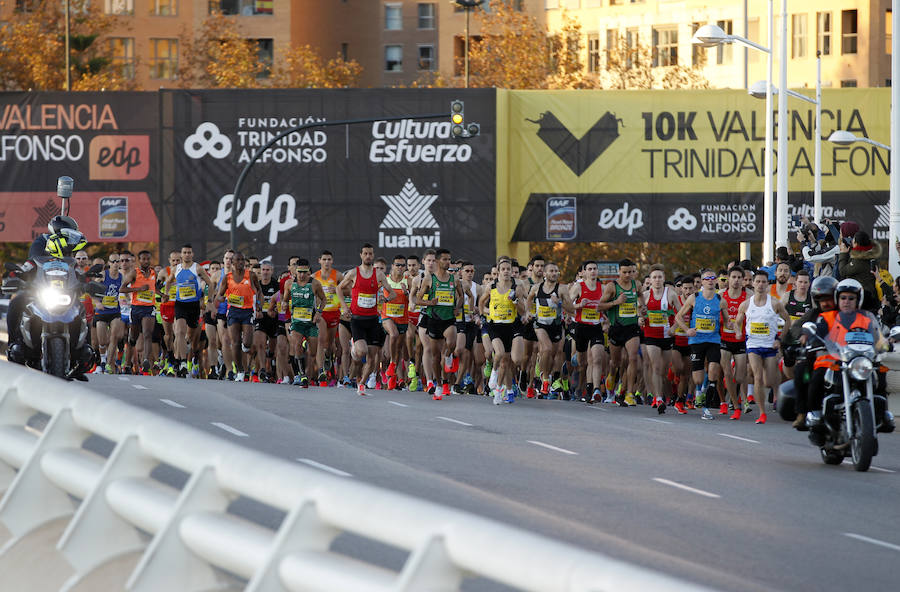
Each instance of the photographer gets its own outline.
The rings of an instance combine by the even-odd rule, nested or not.
[[[864,291],[863,308],[875,314],[881,306],[880,299],[877,298],[876,281],[872,271],[877,271],[877,260],[881,255],[881,247],[872,241],[869,234],[859,229],[853,236],[852,242],[849,246],[843,239],[840,244],[839,266],[838,271],[840,279],[854,279],[862,285]]]
[[[812,277],[818,277],[824,275],[833,275],[839,254],[838,242],[839,238],[839,228],[826,219],[822,220],[821,225],[818,225],[804,217],[802,221],[803,225],[797,236],[797,240],[801,243],[803,257],[806,262],[814,267],[811,271]]]

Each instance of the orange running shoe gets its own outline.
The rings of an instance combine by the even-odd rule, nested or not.
[[[737,408],[729,418],[729,420],[739,420],[741,417],[741,412],[740,408]]]
[[[396,364],[393,362],[391,362],[388,367],[385,374],[389,377],[396,376]]]
[[[533,386],[529,385],[526,392],[526,397],[531,399],[535,398],[535,390]]]
[[[679,402],[677,402],[673,405],[679,414],[686,414],[687,412],[683,403]]]
[[[763,412],[756,421],[755,423],[758,424],[765,424],[767,419],[767,415]]]
[[[728,407],[727,403],[721,403],[720,406],[719,413],[724,415],[728,413]]]

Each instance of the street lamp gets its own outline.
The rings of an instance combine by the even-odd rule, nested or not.
[[[814,178],[814,219],[819,223],[822,218],[821,167],[821,107],[822,103],[821,94],[821,61],[820,52],[817,51],[817,67],[816,100],[789,89],[784,92],[789,96],[816,105],[815,132],[815,154],[814,159],[815,163]],[[757,99],[765,96],[766,86],[766,81],[758,81],[749,88],[749,94]],[[780,217],[786,217],[786,205],[784,210],[778,209]],[[772,92],[779,95],[779,88],[773,87]]]
[[[703,47],[712,47],[725,43],[736,43],[767,53],[767,78],[765,94],[766,98],[766,125],[764,163],[764,199],[763,258],[764,262],[773,261],[774,254],[772,234],[773,224],[772,189],[772,145],[773,123],[772,100],[773,58],[772,50],[740,36],[728,34],[715,24],[709,24],[699,27],[692,39],[693,44]],[[774,32],[773,0],[768,0],[768,38],[771,43]]]
[[[857,142],[870,144],[881,148],[890,151],[891,147],[863,136],[857,136],[851,132],[843,130],[836,130],[829,136],[828,141],[836,144],[845,146]]]
[[[469,36],[470,14],[471,10],[479,6],[484,3],[484,0],[454,0],[454,3],[465,10],[466,18],[465,34],[464,53],[465,88],[469,88]]]

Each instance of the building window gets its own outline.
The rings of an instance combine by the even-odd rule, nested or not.
[[[112,38],[108,40],[111,57],[111,65],[119,74],[122,78],[129,79],[133,79],[135,74],[134,43],[134,38]]]
[[[677,26],[653,28],[652,33],[653,57],[653,67],[666,66],[674,66],[678,64],[678,37]]]
[[[892,9],[887,9],[885,15],[885,51],[887,55],[892,55]]]
[[[341,44],[341,49],[340,51],[342,58],[343,61],[347,61],[350,59],[348,58],[349,52],[349,44],[345,42]]]
[[[177,15],[177,0],[150,0],[150,14],[156,16],[173,16]]]
[[[818,12],[816,16],[817,20],[817,44],[816,48],[823,56],[831,54],[832,23],[831,12]]]
[[[238,15],[242,16],[265,15],[273,15],[273,0],[210,0],[208,4],[208,12],[211,14],[215,12],[220,12],[225,15]],[[166,0],[150,0],[153,2]],[[173,2],[176,0],[167,0]]]
[[[133,0],[105,0],[104,5],[104,11],[106,14],[119,15],[130,15],[134,13]]]
[[[855,80],[843,80],[840,82],[841,88],[856,88],[857,86],[857,81]]]
[[[150,39],[150,77],[153,79],[172,80],[177,77],[178,57],[178,39]]]
[[[274,53],[274,46],[273,39],[269,38],[255,39],[257,46],[257,55],[260,62],[263,66],[263,68],[257,76],[259,78],[269,78],[271,75]]]
[[[631,68],[636,65],[640,64],[639,44],[640,40],[639,33],[639,29],[635,28],[630,28],[626,30],[626,68]]]
[[[726,44],[721,44],[716,47],[716,61],[717,65],[730,64],[733,62],[733,43],[728,43]],[[724,30],[726,34],[731,35],[733,34],[733,20],[721,20],[717,21],[717,25]]]
[[[402,30],[402,5],[398,4],[385,4],[385,30]]]
[[[424,29],[431,30],[435,28],[435,3],[418,3],[417,9],[418,11],[418,29]]]
[[[691,43],[692,59],[691,63],[693,67],[702,66],[704,61],[704,49],[702,46]],[[692,38],[696,31],[705,23],[693,22],[691,26],[691,34]]]
[[[791,41],[792,43],[791,58],[803,58],[807,56],[807,14],[796,14],[791,16],[792,34]]]
[[[856,54],[857,50],[858,22],[856,9],[842,11],[842,54]]]
[[[423,71],[430,71],[434,70],[434,45],[418,45],[418,70]]]
[[[390,72],[402,72],[402,57],[403,49],[402,45],[387,45],[385,48],[385,71]]]
[[[589,33],[587,36],[587,47],[588,55],[587,66],[589,72],[596,73],[600,71],[600,39],[598,33]]]

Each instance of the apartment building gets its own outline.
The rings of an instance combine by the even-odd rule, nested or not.
[[[651,47],[654,67],[702,65],[703,71],[712,86],[720,88],[740,88],[766,78],[766,58],[765,53],[735,45],[706,49],[693,47],[691,38],[695,30],[706,23],[716,23],[729,33],[743,36],[766,47],[771,47],[768,31],[768,2],[732,0],[544,0],[547,23],[551,30],[559,30],[565,12],[579,20],[585,34],[584,61],[589,71],[598,72],[604,67],[606,51],[623,36],[628,46],[643,45]],[[813,2],[792,0],[788,3],[787,26],[788,55],[787,86],[794,88],[814,88],[816,83],[816,54],[821,51],[823,87],[876,87],[890,85],[891,4],[889,0],[820,0]],[[775,80],[779,75],[781,27],[780,1],[774,3]]]

